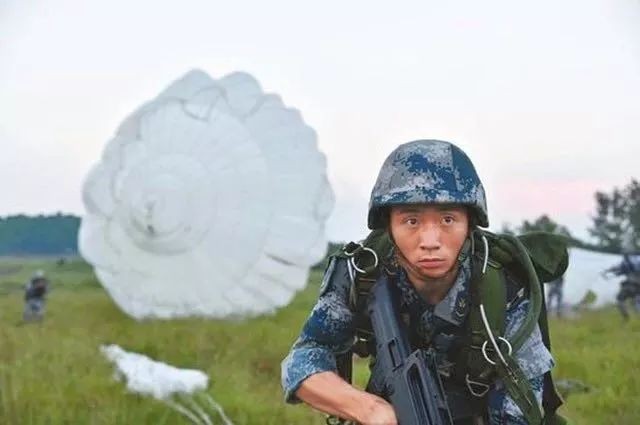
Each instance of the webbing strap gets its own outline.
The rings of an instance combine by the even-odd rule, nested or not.
[[[568,421],[556,413],[557,409],[563,404],[563,401],[555,386],[551,372],[547,372],[544,377],[543,395],[542,404],[545,412],[547,416],[545,418],[545,424],[550,425],[566,425]],[[551,346],[549,329],[547,317],[546,303],[543,295],[539,325],[543,343],[550,352],[551,350]]]
[[[526,420],[529,425],[542,425],[543,413],[538,403],[530,383],[513,357],[505,354],[506,365],[499,360],[495,366],[498,375],[502,380],[509,395],[521,411]]]
[[[469,371],[473,372],[473,379],[488,382],[495,373],[503,380],[508,393],[523,413],[529,424],[538,425],[542,423],[542,413],[528,380],[513,357],[502,351],[506,364],[498,360],[494,366],[487,363],[482,352],[482,346],[488,337],[484,328],[479,310],[479,303],[484,304],[488,323],[494,335],[503,336],[505,331],[506,313],[506,282],[501,265],[517,265],[524,274],[525,284],[530,294],[530,304],[528,313],[523,324],[515,333],[510,342],[515,354],[532,332],[539,322],[545,344],[549,348],[548,326],[544,312],[542,288],[535,268],[528,251],[519,238],[505,235],[498,236],[488,232],[482,231],[477,233],[486,236],[490,243],[490,265],[483,276],[477,275],[478,264],[474,264],[474,284],[472,284],[472,307],[470,311],[469,324],[471,330],[469,355],[467,357]],[[345,258],[357,258],[366,246],[376,252],[379,258],[386,258],[394,245],[385,231],[373,231],[362,244],[349,244],[334,256]],[[352,308],[356,308],[367,297],[371,283],[380,270],[370,263],[363,261],[355,264],[361,264],[366,273],[354,273],[355,283],[351,294]],[[562,402],[555,389],[548,373],[545,377],[544,404],[546,414],[545,425],[562,425],[566,421],[554,412]],[[490,356],[497,353],[489,346],[485,352]],[[474,296],[474,286],[477,291]]]
[[[468,320],[469,332],[469,342],[461,359],[465,364],[460,370],[471,393],[478,397],[484,396],[489,389],[492,379],[495,374],[494,368],[485,358],[483,354],[483,346],[488,340],[487,333],[481,316],[480,305],[483,304],[489,325],[494,335],[504,335],[506,316],[506,285],[503,278],[502,271],[492,265],[488,267],[484,275],[480,275],[480,270],[477,263],[479,259],[474,256],[473,279],[470,289],[471,303]],[[493,347],[485,347],[487,354],[496,357]],[[484,391],[478,391],[474,386],[474,382],[476,386],[485,385]]]

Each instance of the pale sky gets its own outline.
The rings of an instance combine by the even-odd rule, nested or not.
[[[498,1],[418,1],[412,2],[326,1],[311,3],[298,1],[53,1],[3,0],[0,7],[0,215],[20,213],[84,212],[80,194],[83,178],[123,118],[189,69],[200,68],[216,78],[240,69],[255,76],[266,91],[279,93],[287,105],[300,109],[307,123],[317,130],[319,147],[326,155],[337,203],[328,225],[330,240],[346,240],[364,236],[368,197],[383,159],[399,143],[427,137],[454,141],[473,159],[487,190],[492,227],[497,230],[503,222],[519,223],[546,212],[583,238],[595,208],[593,193],[625,184],[633,177],[640,178],[640,0],[584,0],[520,2]]]

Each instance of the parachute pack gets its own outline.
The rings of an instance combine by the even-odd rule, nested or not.
[[[551,350],[544,294],[542,283],[552,281],[563,275],[568,265],[568,255],[565,237],[543,232],[534,232],[519,236],[499,235],[478,229],[474,231],[468,241],[472,258],[471,308],[468,319],[466,346],[457,357],[463,367],[467,386],[471,394],[479,398],[483,397],[496,377],[502,379],[509,394],[530,424],[563,425],[569,423],[556,412],[562,401],[554,386],[551,373],[547,372],[544,377],[543,402],[541,412],[529,383],[512,354],[518,350],[539,324],[544,345]],[[363,242],[347,244],[332,256],[347,259],[350,264],[352,282],[350,294],[350,305],[356,316],[356,333],[358,342],[352,351],[337,357],[338,372],[350,382],[352,352],[362,356],[374,355],[369,350],[373,336],[365,307],[371,289],[393,255],[394,245],[386,230],[373,230]],[[509,340],[504,336],[507,305],[507,285],[504,276],[505,269],[518,278],[530,302],[526,318],[521,326]],[[493,353],[494,362],[488,360],[487,351]]]

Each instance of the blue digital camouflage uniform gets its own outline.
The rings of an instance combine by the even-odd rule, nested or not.
[[[627,300],[631,300],[635,311],[640,312],[640,254],[625,254],[621,263],[608,269],[607,272],[611,273],[616,276],[625,276],[624,280],[620,282],[620,289],[617,295],[617,306],[624,319],[629,319],[630,315],[627,306]]]
[[[386,208],[403,204],[455,204],[469,207],[475,226],[488,227],[488,213],[484,188],[469,157],[458,147],[448,142],[436,140],[420,140],[399,145],[385,160],[371,194],[368,218],[369,229],[380,229],[385,227]],[[319,298],[293,347],[282,363],[282,380],[286,401],[293,403],[299,402],[294,393],[308,376],[325,371],[336,371],[335,355],[349,350],[355,342],[354,314],[349,308],[349,279],[345,277],[346,269],[341,259],[333,259],[325,274]],[[438,355],[438,366],[441,370],[448,367],[446,354],[462,333],[470,305],[469,283],[471,274],[469,259],[461,263],[457,279],[445,298],[435,306],[429,305],[420,297],[401,270],[393,280],[402,294],[401,302],[409,313],[413,340],[435,348]],[[540,331],[538,326],[514,356],[528,378],[539,401],[542,397],[543,375],[553,367],[553,358],[543,343]],[[488,416],[492,425],[526,423],[519,409],[507,394],[501,382],[496,381],[488,394]],[[508,304],[506,322],[506,338],[511,337],[526,318],[528,299],[514,296]],[[376,375],[375,367],[371,374]]]
[[[23,313],[23,321],[42,320],[45,309],[46,295],[48,291],[48,281],[38,272],[25,286],[25,305]]]
[[[326,271],[318,300],[290,352],[282,363],[282,384],[287,402],[292,403],[300,402],[295,393],[303,381],[313,374],[326,371],[336,371],[335,355],[349,350],[355,342],[354,316],[348,305],[348,286],[338,283],[348,281],[336,275],[345,269],[338,266],[339,259],[333,259]],[[396,283],[401,291],[403,305],[421,305],[422,315],[414,322],[419,335],[432,342],[438,353],[445,353],[455,337],[448,334],[451,328],[461,328],[469,312],[469,266],[464,263],[454,284],[445,298],[433,307],[424,302],[407,279],[405,273],[400,273]],[[521,368],[530,381],[537,398],[541,403],[543,375],[553,367],[553,359],[542,341],[540,332],[537,327],[515,356]],[[490,391],[488,397],[488,416],[492,425],[512,424],[517,425],[527,425],[519,409],[506,393],[501,383],[497,381]],[[506,320],[506,336],[511,337],[520,326],[526,315],[528,300],[517,297],[508,308]],[[445,354],[438,361],[445,363]]]

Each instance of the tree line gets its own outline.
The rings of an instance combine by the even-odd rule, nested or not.
[[[595,200],[595,213],[592,217],[592,225],[588,230],[593,240],[588,243],[573,236],[566,227],[556,222],[546,214],[530,221],[526,220],[516,228],[504,224],[501,232],[516,234],[539,230],[561,234],[568,238],[570,245],[603,252],[617,253],[635,251],[640,251],[640,182],[633,178],[626,186],[613,188],[610,192],[596,192],[594,196]],[[77,242],[80,218],[73,215],[58,213],[53,215],[42,215],[30,216],[21,214],[0,218],[0,255],[72,255],[78,252]],[[333,252],[342,245],[338,243],[331,243],[328,252]],[[322,267],[324,262],[317,266]]]
[[[5,217],[0,217],[0,255],[73,255],[78,253],[77,238],[80,221],[79,217],[72,215],[58,213],[53,215],[42,215],[30,216],[21,214]]]
[[[609,192],[596,192],[594,196],[596,205],[595,213],[592,217],[592,224],[588,231],[594,242],[586,242],[573,236],[566,227],[557,223],[547,215],[543,215],[532,221],[525,220],[519,227],[512,228],[508,225],[503,225],[502,233],[524,233],[537,230],[561,234],[568,238],[570,245],[597,251],[612,253],[635,252],[640,251],[640,183],[634,178],[629,183],[621,188],[615,187]]]

